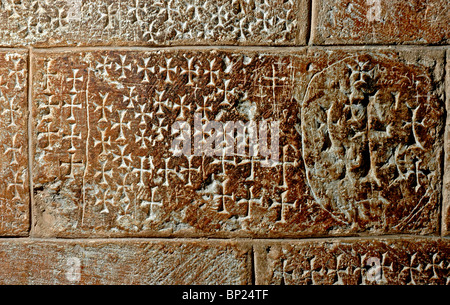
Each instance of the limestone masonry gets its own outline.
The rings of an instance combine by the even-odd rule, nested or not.
[[[319,0],[123,0],[119,1],[79,0],[5,0],[0,3],[0,284],[355,284],[450,284],[450,193],[448,117],[450,80],[449,59],[449,1]]]

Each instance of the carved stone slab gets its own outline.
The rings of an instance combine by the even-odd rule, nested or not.
[[[348,44],[448,44],[450,37],[450,29],[448,25],[448,13],[450,9],[450,4],[448,0],[413,1],[395,0],[391,1],[377,0],[314,0],[313,4],[312,17],[312,42],[317,45]]]
[[[240,236],[275,237],[325,235],[407,233],[430,234],[438,231],[441,188],[441,167],[443,140],[443,87],[436,84],[443,78],[443,51],[322,50],[315,49],[286,52],[214,50],[196,50],[189,48],[177,50],[104,51],[38,51],[33,62],[34,179],[35,205],[34,234],[41,236]],[[220,147],[207,156],[207,149],[212,142],[229,145],[229,137],[235,145],[232,156]],[[172,144],[185,136],[192,141],[188,154],[180,154],[181,148]],[[240,139],[238,129],[229,134],[227,124],[240,122],[247,126]],[[251,127],[258,131],[258,146],[252,146]],[[220,125],[212,133],[206,122],[215,122]],[[198,152],[195,143],[202,143],[204,149]]]
[[[152,240],[109,240],[83,241],[79,240],[71,241],[9,239],[0,242],[0,284],[5,285],[28,285],[32,284],[59,285],[73,284],[96,285],[147,285],[151,284],[178,285],[220,285],[224,284],[235,285],[246,285],[251,283],[251,246],[243,242],[222,241]]]
[[[43,0],[6,0],[1,2],[0,23],[0,46],[36,45],[34,46],[100,45],[199,45],[209,44],[218,45],[279,45],[306,44],[306,36],[308,20],[308,5],[306,0],[250,0],[246,1],[224,0],[89,0]]]
[[[28,56],[26,51],[12,50],[8,51],[0,50],[0,172],[0,236],[17,235],[27,235],[29,227],[29,190],[28,157],[27,113],[28,109],[27,102],[27,64]]]
[[[373,221],[381,215],[386,215],[389,219],[383,226],[402,231],[410,226],[429,221],[431,214],[437,216],[436,211],[429,206],[430,202],[439,203],[439,190],[428,187],[441,181],[441,170],[435,160],[440,160],[442,152],[438,149],[442,144],[442,100],[430,95],[433,85],[428,76],[416,73],[414,68],[383,57],[368,55],[362,55],[357,57],[350,57],[334,63],[314,76],[309,83],[302,105],[301,117],[303,154],[306,170],[306,178],[312,194],[323,210],[330,212],[330,216],[349,226],[353,226]],[[398,210],[399,206],[410,206],[403,211]]]
[[[376,284],[409,285],[437,284],[444,285],[450,285],[450,241],[446,239],[396,239],[347,239],[328,241],[323,240],[268,242],[259,242],[255,247],[256,285],[284,284],[289,285],[306,285],[317,284],[331,285],[335,284],[344,285],[372,285]]]

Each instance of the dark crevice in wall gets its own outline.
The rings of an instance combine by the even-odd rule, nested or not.
[[[446,141],[447,119],[448,112],[447,105],[447,101],[448,95],[447,90],[450,88],[447,88],[447,56],[448,51],[444,53],[444,67],[443,76],[444,88],[443,92],[444,110],[444,126],[441,137],[442,136],[444,140],[442,155],[441,162],[442,173],[441,174],[442,188],[440,196],[440,202],[438,214],[440,221],[438,221],[438,232],[440,232],[440,236],[444,236],[445,232],[443,232],[445,225],[445,217],[444,208],[445,200],[444,195],[447,193],[445,189],[445,182],[446,169],[445,165],[447,164],[446,160],[448,152],[446,146],[447,145]]]
[[[311,45],[312,41],[312,35],[313,27],[312,29],[313,24],[312,15],[313,1],[315,0],[308,0],[308,21],[306,33],[306,38],[305,40],[307,45]]]
[[[28,57],[27,68],[28,72],[27,79],[28,83],[27,94],[28,108],[27,115],[28,137],[28,164],[29,186],[29,222],[28,235],[32,235],[33,217],[34,198],[33,181],[33,148],[32,137],[33,133],[32,120],[32,102],[33,82],[32,84],[33,76],[32,66],[33,54],[33,48],[29,46],[28,51]]]
[[[251,274],[251,285],[256,285],[256,273],[255,256],[254,246],[253,244],[251,245],[250,256]]]

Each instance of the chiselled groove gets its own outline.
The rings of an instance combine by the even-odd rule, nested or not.
[[[86,206],[86,179],[87,171],[89,164],[89,149],[88,142],[86,142],[85,155],[86,164],[82,180],[83,181],[82,194],[83,198],[82,219],[81,223],[83,226],[84,222],[84,217]],[[88,137],[89,139],[91,130],[90,129],[90,117],[89,112],[90,114],[89,108],[90,110],[89,99],[89,90],[90,74],[92,69],[93,68],[89,67],[87,80],[86,89],[86,110],[87,135],[87,139]]]
[[[445,87],[444,93],[446,106],[445,108],[446,126],[444,130],[444,144],[445,148],[443,153],[444,157],[442,161],[443,172],[442,175],[443,187],[442,191],[440,212],[441,218],[441,228],[440,232],[441,236],[450,235],[450,204],[448,196],[449,188],[447,187],[448,179],[449,175],[445,174],[449,171],[447,170],[448,166],[449,157],[448,142],[448,130],[449,126],[448,121],[450,110],[448,104],[450,100],[450,60],[450,52],[447,50],[444,58],[445,68],[443,72],[444,76],[443,76]]]
[[[30,47],[28,50],[28,60],[27,67],[28,71],[27,80],[27,104],[28,108],[27,115],[27,122],[28,140],[27,144],[28,144],[27,150],[28,154],[28,160],[29,190],[29,228],[28,232],[30,236],[33,229],[33,213],[34,199],[33,176],[33,151],[34,153],[32,142],[34,130],[33,129],[32,116],[33,102],[32,98],[33,92],[33,73],[32,69],[33,53],[33,48]]]

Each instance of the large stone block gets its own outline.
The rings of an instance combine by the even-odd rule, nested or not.
[[[11,239],[0,241],[0,284],[5,285],[42,285],[63,285],[67,284],[104,285],[165,285],[172,284],[193,285],[206,284],[210,285],[231,284],[237,284],[242,285],[251,284],[251,245],[244,242],[223,241],[167,240],[89,240],[58,240]]]
[[[0,57],[0,236],[20,236],[28,234],[29,226],[29,208],[30,204],[29,195],[28,150],[27,117],[28,111],[27,90],[28,86],[27,81],[28,70],[27,66],[28,56],[27,51],[15,50],[0,50]]]
[[[443,88],[444,54],[442,50],[323,49],[319,48],[281,51],[253,50],[243,51],[186,48],[180,49],[121,51],[117,50],[36,51],[33,62],[33,137],[35,207],[33,233],[42,236],[218,236],[288,237],[327,235],[412,233],[431,234],[439,231],[444,115]],[[242,129],[230,129],[230,122],[242,124]],[[186,145],[175,145],[181,138]]]
[[[44,1],[28,0],[17,1],[13,0],[6,0],[1,2],[0,23],[0,46],[64,46],[81,45],[85,46],[104,45],[219,45],[282,45],[305,44],[308,28],[308,0],[251,0],[247,1],[223,0],[106,0],[48,0]]]
[[[312,42],[317,45],[350,44],[448,44],[450,37],[450,28],[448,24],[450,5],[449,0],[414,1],[394,0],[390,1],[378,0],[314,0],[312,12]]]
[[[447,116],[446,120],[445,141],[445,162],[444,169],[445,171],[443,181],[443,204],[442,227],[442,233],[445,235],[450,235],[450,114],[449,116],[450,108],[450,51],[447,49],[446,71],[445,75],[446,75],[445,83],[446,91],[446,106]]]
[[[281,241],[260,241],[255,247],[256,284],[261,285],[277,284],[296,285],[334,285],[372,285],[377,284],[388,285],[416,285],[431,284],[450,285],[450,241],[446,239],[415,238],[401,239],[397,238],[383,239],[364,239],[352,238],[337,240]]]

